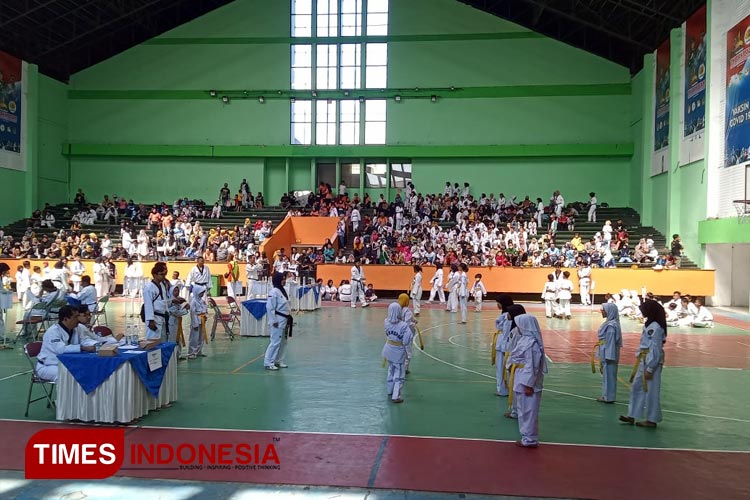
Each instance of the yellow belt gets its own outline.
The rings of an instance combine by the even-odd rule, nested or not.
[[[514,388],[514,383],[515,373],[518,368],[524,368],[526,364],[512,364],[510,370],[510,378],[508,406],[512,408]],[[506,353],[506,357],[507,355],[509,353]]]
[[[186,345],[186,344],[184,336],[182,320],[182,316],[178,316],[177,319],[177,324],[176,341],[183,347],[187,346]]]
[[[498,329],[494,334],[491,349],[491,365],[495,366],[496,362],[496,348],[498,336],[499,336],[500,332]]]
[[[207,315],[206,313],[202,313],[197,316],[199,316],[201,321],[201,325],[200,327],[204,338],[204,342],[208,344],[208,341],[206,329],[206,321]]]
[[[603,340],[601,340],[596,343],[592,352],[591,357],[591,367],[592,373],[596,373],[595,362],[596,354],[599,349],[599,347],[607,343]],[[603,361],[604,360],[600,360],[600,373],[604,372],[603,371],[602,365]]]
[[[403,343],[394,341],[389,339],[385,339],[387,344],[399,347],[403,347]],[[387,363],[387,359],[383,357],[382,366],[383,367],[385,367]]]
[[[507,361],[509,357],[510,353],[511,352],[504,352],[502,363],[503,363],[503,381],[505,384],[507,388],[508,386],[508,374]]]
[[[637,357],[637,360],[635,364],[631,373],[629,381],[632,383],[637,373],[639,367],[642,362],[645,365],[645,359],[650,350],[646,349],[640,351]],[[647,382],[645,376],[645,366],[644,367],[644,372],[642,376],[642,384],[644,392],[648,392]]]

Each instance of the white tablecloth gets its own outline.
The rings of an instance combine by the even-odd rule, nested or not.
[[[260,281],[256,280],[250,280],[248,287],[247,294],[247,299],[258,298],[263,298],[267,297],[269,289],[271,285],[270,281],[266,279]]]
[[[301,298],[299,300],[299,309],[305,311],[311,311],[320,308],[321,297],[321,293],[318,287],[317,300],[315,292],[312,288],[308,288]]]
[[[175,348],[166,370],[158,398],[154,398],[141,381],[129,362],[124,363],[103,383],[88,395],[63,364],[59,364],[56,407],[58,420],[76,420],[109,423],[128,423],[145,415],[149,412],[177,399],[177,381],[176,372],[178,349]]]
[[[240,305],[241,312],[240,335],[243,336],[269,336],[267,320],[266,316],[264,316],[259,320],[254,317],[244,306]]]

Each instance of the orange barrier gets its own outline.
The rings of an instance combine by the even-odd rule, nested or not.
[[[620,289],[636,290],[640,295],[642,287],[657,295],[671,295],[676,290],[696,296],[710,296],[714,294],[715,270],[670,270],[656,271],[649,269],[592,269],[592,278],[596,286],[592,292],[599,296],[608,293],[619,293]],[[552,268],[529,268],[525,269],[492,267],[494,268],[470,267],[468,274],[470,284],[474,282],[474,276],[481,272],[483,282],[489,292],[530,293],[541,293],[548,274],[552,273]],[[410,288],[413,276],[412,266],[363,265],[367,283],[371,283],[376,290],[405,291]],[[325,284],[331,278],[338,287],[342,279],[350,280],[351,265],[333,264],[317,266],[317,277],[323,279]],[[435,268],[423,267],[423,290],[427,291],[431,289],[430,280],[434,274]],[[571,269],[571,279],[578,292],[578,281],[575,269]],[[448,268],[444,267],[444,281],[447,281]]]
[[[330,239],[337,249],[338,243],[336,236],[339,219],[335,217],[288,217],[275,229],[271,237],[265,240],[260,247],[260,252],[265,254],[270,260],[275,252],[281,248],[285,248],[286,254],[290,256],[292,245],[322,247],[326,239]]]
[[[593,269],[592,278],[595,283],[594,294],[616,293],[625,288],[636,291],[640,294],[642,286],[656,295],[669,296],[676,290],[696,296],[712,296],[715,292],[715,270],[672,270],[654,271],[650,269]],[[534,268],[526,269],[469,267],[469,282],[473,283],[475,274],[481,273],[488,292],[531,293],[540,293],[552,268]],[[413,276],[412,266],[363,265],[366,279],[377,290],[405,291],[410,287]],[[351,265],[337,264],[317,265],[317,277],[325,281],[332,278],[337,286],[343,279],[350,280]],[[169,280],[173,271],[178,270],[183,281],[195,265],[194,261],[168,261]],[[220,276],[220,286],[225,286],[223,275],[227,270],[227,262],[206,262],[212,274]],[[423,290],[430,290],[429,281],[434,274],[435,268],[423,267]],[[122,285],[126,261],[114,261],[117,269],[116,283]],[[17,266],[21,265],[22,260],[2,259],[11,269],[11,278],[15,275]],[[154,261],[143,261],[142,265],[145,277],[149,277]],[[82,260],[87,274],[93,278],[93,260]],[[30,260],[32,266],[42,266],[44,261],[54,266],[54,260]],[[245,281],[245,263],[240,263],[240,280]],[[577,275],[572,271],[571,278],[578,292]],[[447,268],[443,268],[446,276],[447,281]]]

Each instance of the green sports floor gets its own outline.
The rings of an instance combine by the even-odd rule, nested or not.
[[[488,302],[481,314],[470,308],[468,325],[457,324],[457,316],[436,305],[423,307],[419,322],[425,345],[424,352],[416,348],[402,406],[390,403],[385,391],[385,375],[380,356],[386,300],[363,310],[329,304],[317,311],[298,313],[294,337],[288,342],[287,369],[274,372],[264,371],[262,358],[269,339],[240,337],[231,342],[220,330],[205,351],[209,357],[178,362],[178,400],[171,408],[151,413],[135,424],[138,428],[159,428],[285,432],[328,436],[405,436],[425,438],[459,438],[466,441],[501,442],[518,440],[517,422],[501,417],[508,400],[495,396],[495,368],[489,364],[497,308]],[[622,319],[624,342],[621,358],[617,405],[603,405],[594,401],[600,394],[601,376],[591,372],[590,359],[601,317],[597,308],[574,307],[573,320],[545,319],[541,304],[524,304],[541,322],[550,372],[545,378],[539,426],[542,448],[563,445],[587,446],[643,452],[656,449],[691,452],[736,452],[747,463],[750,439],[750,317],[715,310],[716,326],[712,329],[671,328],[665,348],[666,364],[661,385],[664,420],[656,431],[619,424],[617,417],[626,411],[629,394],[629,376],[642,325],[634,320]],[[20,347],[0,352],[0,418],[10,423],[23,420],[29,367]],[[124,327],[126,302],[110,301],[108,322],[116,331]],[[54,411],[41,403],[32,405],[29,420],[54,422]],[[570,491],[548,488],[540,496],[563,496]],[[490,489],[473,493],[523,494],[528,492]],[[743,481],[732,491],[747,491]],[[432,491],[455,491],[437,487]]]

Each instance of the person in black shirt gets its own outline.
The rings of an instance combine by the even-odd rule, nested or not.
[[[671,244],[671,249],[670,254],[674,259],[676,268],[680,267],[681,260],[683,248],[679,234],[674,234]]]

